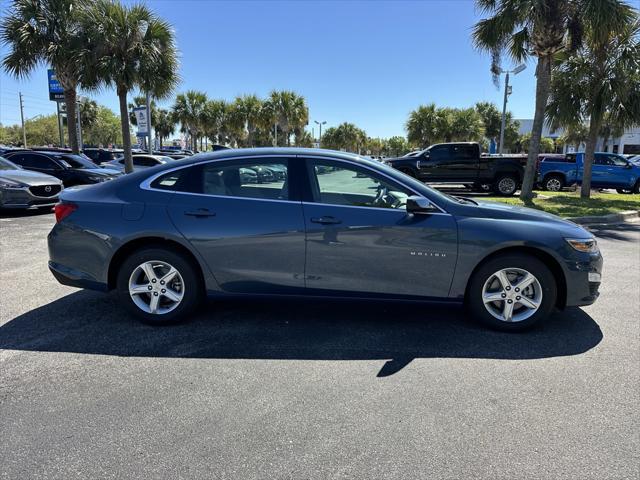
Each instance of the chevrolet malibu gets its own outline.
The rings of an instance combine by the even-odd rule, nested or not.
[[[55,210],[57,222],[48,237],[51,272],[64,285],[107,291],[116,290],[123,304],[144,322],[163,325],[192,315],[205,296],[216,297],[250,295],[294,295],[431,301],[465,304],[474,317],[493,328],[515,331],[527,328],[548,316],[552,309],[588,305],[597,300],[603,260],[593,235],[575,224],[535,210],[447,196],[386,165],[354,155],[319,149],[235,149],[206,154],[140,171],[103,184],[64,191]],[[267,183],[251,182],[240,172],[275,166],[287,173]]]

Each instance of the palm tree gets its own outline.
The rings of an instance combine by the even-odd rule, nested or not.
[[[201,125],[205,136],[209,138],[214,142],[219,143],[225,143],[225,140],[221,139],[222,123],[225,118],[227,107],[226,103],[222,100],[208,100],[203,107],[200,117]]]
[[[195,150],[197,147],[197,139],[202,130],[202,126],[203,112],[204,108],[207,103],[207,95],[203,92],[192,90],[188,90],[186,93],[177,95],[172,110],[175,119],[180,122],[189,136],[190,144],[191,148]]]
[[[361,149],[365,144],[367,140],[367,136],[365,132],[352,123],[344,122],[338,126],[329,128],[323,133],[322,142],[323,149],[324,148],[349,151],[350,152],[359,153]]]
[[[465,109],[454,109],[451,114],[450,139],[452,141],[462,141],[466,142],[473,141],[480,141],[483,137],[485,132],[484,125],[481,115],[473,108],[469,108]]]
[[[576,54],[562,59],[564,61],[555,67],[547,113],[552,123],[569,128],[574,128],[588,122],[588,130],[585,147],[584,166],[581,194],[582,198],[590,198],[592,165],[598,137],[603,132],[608,139],[612,131],[621,131],[628,127],[640,125],[640,20],[636,16],[635,21],[627,22],[625,29],[619,32],[612,31],[605,35],[599,35],[597,30],[589,27],[585,32],[585,44]]]
[[[254,137],[261,120],[261,114],[263,103],[256,95],[244,95],[235,99],[234,106],[237,116],[236,118],[243,123],[243,128],[246,124],[247,140],[246,142],[248,147],[253,147],[255,141]]]
[[[170,136],[174,132],[175,122],[172,115],[168,110],[164,109],[158,109],[156,112],[156,116],[155,120],[153,124],[155,133],[159,140],[159,145],[161,149],[163,145],[163,140]]]
[[[63,88],[68,118],[76,119],[76,89],[81,85],[84,71],[88,66],[85,45],[84,32],[79,25],[79,13],[86,5],[85,0],[14,0],[12,6],[0,22],[0,41],[10,49],[2,60],[3,67],[10,74],[19,78],[27,78],[40,63],[49,64],[54,69],[57,79]],[[77,133],[75,128],[68,129],[70,146],[75,153],[79,152]]]
[[[287,146],[291,146],[291,140],[290,136],[296,128],[302,128],[308,124],[308,109],[305,99],[292,91],[271,91],[270,98],[271,106],[273,109],[277,126],[282,132],[286,139]]]
[[[538,154],[551,78],[551,68],[554,56],[562,50],[575,51],[580,46],[585,25],[591,23],[599,33],[608,31],[614,32],[619,30],[618,22],[623,21],[628,15],[629,6],[621,0],[476,0],[476,4],[483,11],[493,15],[480,21],[474,26],[473,39],[476,46],[491,53],[492,57],[491,71],[496,79],[500,72],[500,60],[505,50],[515,62],[524,62],[530,55],[537,58],[536,75],[537,79],[535,111],[528,157],[520,198],[527,203],[532,202],[535,167]]]
[[[97,86],[103,84],[115,87],[119,99],[121,127],[122,131],[126,173],[132,172],[131,139],[127,101],[127,93],[136,88],[149,92],[155,98],[162,98],[172,91],[179,79],[177,72],[177,53],[172,27],[157,16],[144,5],[125,6],[110,0],[97,0],[84,12],[82,20],[85,29],[90,35],[88,43],[92,54],[97,60],[97,67],[90,78],[91,83]]]
[[[425,148],[439,140],[438,124],[439,120],[439,114],[436,104],[432,103],[427,105],[421,105],[415,110],[411,112],[405,126],[408,142],[420,148]]]

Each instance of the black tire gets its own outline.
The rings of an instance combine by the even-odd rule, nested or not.
[[[513,196],[516,192],[519,186],[519,181],[516,175],[506,173],[508,174],[500,174],[497,176],[493,185],[494,191],[497,195],[506,197]]]
[[[526,254],[516,254],[512,253],[497,256],[482,264],[474,274],[468,285],[466,300],[466,306],[475,318],[491,328],[503,331],[516,332],[528,329],[548,316],[555,306],[557,297],[557,283],[552,273],[546,265],[536,258]],[[509,322],[496,318],[489,312],[489,308],[495,307],[495,303],[486,308],[483,299],[483,290],[486,282],[498,271],[512,268],[524,270],[535,276],[541,288],[542,298],[537,311],[527,318],[519,321]],[[522,312],[524,307],[516,302],[518,311]],[[496,305],[503,305],[499,301]]]
[[[549,191],[560,191],[566,186],[564,176],[556,174],[552,174],[545,177],[542,186],[544,190]]]
[[[192,260],[181,254],[162,247],[151,247],[138,250],[125,259],[120,267],[117,278],[117,292],[123,305],[134,315],[143,322],[152,325],[162,325],[175,323],[186,318],[198,308],[202,301],[204,288],[202,284],[199,268]],[[150,261],[159,261],[174,267],[182,278],[181,289],[184,293],[181,300],[174,309],[165,313],[149,313],[141,309],[134,301],[129,292],[129,280],[135,270],[142,264]],[[146,299],[150,298],[151,293]]]
[[[631,189],[626,189],[618,188],[616,189],[617,193],[622,194],[632,194],[633,192],[633,190]]]
[[[632,192],[634,194],[640,194],[640,180],[638,180],[634,186]]]

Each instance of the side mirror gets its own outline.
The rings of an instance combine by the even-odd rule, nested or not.
[[[409,196],[406,201],[406,207],[407,213],[414,214],[428,214],[433,213],[438,211],[438,209],[431,201],[424,197],[418,196]]]

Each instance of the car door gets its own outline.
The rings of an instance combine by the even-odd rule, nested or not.
[[[307,158],[307,171],[310,187],[310,200],[303,202],[306,231],[306,287],[312,292],[353,295],[447,297],[457,254],[457,229],[455,219],[445,212],[423,215],[407,214],[405,206],[407,196],[415,194],[410,189],[372,168],[347,161]]]
[[[609,160],[607,154],[596,153],[594,156],[594,162],[592,166],[592,187],[607,187],[615,186],[612,169],[613,165]]]
[[[421,154],[418,159],[418,168],[420,178],[426,182],[448,181],[451,174],[449,164],[451,158],[450,145],[435,145]]]
[[[611,186],[617,188],[631,187],[635,182],[635,178],[633,178],[629,168],[629,162],[624,158],[616,154],[602,154],[603,160],[606,166],[607,183]]]
[[[176,227],[206,261],[222,290],[235,293],[304,293],[305,229],[301,201],[296,198],[296,188],[290,188],[291,173],[295,171],[295,157],[252,157],[244,159],[212,161],[184,169],[183,176],[168,207],[170,218]],[[240,172],[244,169],[252,169],[267,164],[275,164],[287,171],[287,178],[267,183],[248,183]]]

